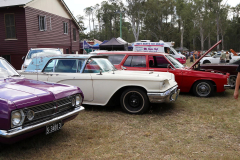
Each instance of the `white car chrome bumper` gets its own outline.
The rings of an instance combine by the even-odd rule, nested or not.
[[[177,99],[179,95],[180,91],[181,90],[176,88],[179,86],[176,86],[170,89],[165,92],[161,93],[147,93],[148,97],[149,97],[149,101],[152,103],[158,103],[169,102],[167,103],[171,102],[175,102]]]

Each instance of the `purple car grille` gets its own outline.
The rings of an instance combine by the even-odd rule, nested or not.
[[[59,114],[64,113],[70,111],[76,107],[73,107],[71,103],[72,98],[71,97],[67,97],[58,100],[54,102],[47,103],[35,106],[27,108],[24,111],[26,116],[29,110],[34,111],[35,114],[33,119],[32,120],[28,120],[27,116],[24,121],[23,126],[28,126],[30,125],[39,123],[46,120],[50,119],[54,117],[59,116]]]

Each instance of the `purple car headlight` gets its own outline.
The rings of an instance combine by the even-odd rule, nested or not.
[[[78,106],[82,104],[82,96],[79,94],[77,94],[76,97],[76,106]]]
[[[22,125],[25,119],[25,116],[23,111],[21,110],[15,110],[17,111],[12,111],[11,116],[11,126],[12,128],[17,127]]]

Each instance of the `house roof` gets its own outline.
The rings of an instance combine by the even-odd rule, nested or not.
[[[24,6],[31,2],[31,1],[35,1],[33,0],[0,0],[0,8],[4,7],[19,6]],[[80,25],[78,23],[76,19],[68,7],[64,1],[65,0],[60,0],[60,1],[63,5],[67,11],[71,16],[73,20],[80,30]]]
[[[34,0],[0,0],[0,7],[6,7],[15,6],[24,5]]]

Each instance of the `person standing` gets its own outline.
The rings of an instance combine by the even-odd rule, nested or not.
[[[226,54],[222,49],[220,59],[220,63],[225,63],[226,59]]]
[[[239,93],[240,79],[240,64],[237,69],[238,74],[237,77],[235,86],[234,97],[236,99],[238,99]]]
[[[229,63],[231,58],[231,56],[227,50],[226,55],[226,63]]]
[[[194,63],[196,60],[198,55],[198,51],[195,51],[193,55]]]

